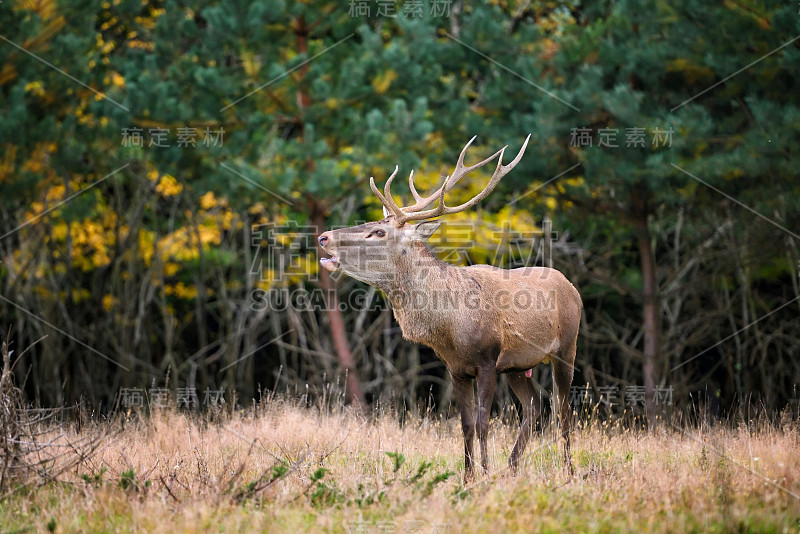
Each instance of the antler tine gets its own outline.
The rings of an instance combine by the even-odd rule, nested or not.
[[[413,206],[408,206],[403,208],[404,213],[412,213],[426,208],[427,207],[440,196],[440,194],[444,189],[449,177],[445,177],[445,181],[440,188],[427,197],[422,197],[417,191],[413,179],[413,170],[409,178],[409,184],[411,192],[416,202]]]
[[[385,195],[379,190],[375,184],[373,177],[370,177],[370,187],[373,192],[379,199],[385,208],[387,208],[398,220],[402,215],[402,211],[397,205],[391,195],[390,188],[391,183],[399,170],[399,166],[396,165],[394,172],[390,176],[385,186],[384,191]]]
[[[425,200],[420,196],[415,187],[413,176],[415,171],[411,170],[409,178],[409,187],[412,195],[417,203]]]
[[[464,168],[463,163],[463,156],[459,158],[456,168],[451,176],[447,179],[447,192],[465,175],[481,167],[500,156],[500,162],[502,159],[502,155],[507,147],[509,145],[506,145],[497,152],[488,158],[480,162],[469,167]]]
[[[393,198],[390,191],[391,185],[399,170],[399,165],[396,165],[396,168],[387,180],[384,187],[384,196],[389,204],[389,208],[393,213],[398,214],[402,213],[401,209],[396,203]]]
[[[436,208],[422,211],[413,211],[409,208],[401,211],[403,215],[398,217],[398,221],[406,222],[413,220],[422,220],[463,211],[475,205],[492,192],[499,181],[519,163],[525,151],[530,138],[529,134],[515,158],[508,165],[503,165],[502,160],[506,146],[490,157],[470,167],[464,168],[463,161],[467,149],[474,139],[470,140],[462,151],[454,171],[445,181],[441,188],[432,195],[426,199],[423,207],[429,205],[434,195],[439,196],[439,202]],[[445,193],[451,189],[463,176],[474,170],[483,166],[499,156],[498,164],[487,186],[477,195],[470,200],[458,206],[450,207],[445,205]],[[410,208],[419,208],[420,201]]]
[[[503,175],[504,175],[511,171],[518,164],[522,157],[532,134],[528,134],[519,152],[515,158],[508,164],[504,166],[502,171]]]

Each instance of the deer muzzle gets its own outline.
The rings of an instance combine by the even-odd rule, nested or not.
[[[325,248],[331,240],[327,232],[322,234],[318,238],[318,242],[322,251],[331,256],[327,258],[321,258],[320,261],[321,266],[330,272],[334,272],[340,268],[338,256],[326,250]]]

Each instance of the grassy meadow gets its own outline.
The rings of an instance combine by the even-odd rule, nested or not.
[[[490,429],[490,474],[477,476],[476,481],[463,485],[462,441],[458,418],[413,417],[401,426],[396,416],[388,413],[365,417],[343,409],[308,408],[276,398],[252,410],[201,417],[168,410],[97,425],[63,428],[55,439],[70,440],[99,426],[109,433],[94,455],[52,481],[31,489],[20,487],[0,500],[0,532],[61,532],[367,532],[790,532],[800,532],[800,435],[795,421],[780,425],[763,422],[681,430],[674,427],[647,433],[600,422],[584,424],[574,430],[572,457],[576,475],[568,477],[551,430],[540,432],[531,440],[518,476],[511,475],[505,464],[518,427],[495,418]]]

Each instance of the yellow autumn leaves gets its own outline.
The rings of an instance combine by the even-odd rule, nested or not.
[[[163,197],[171,197],[183,192],[183,185],[177,181],[177,179],[171,175],[167,174],[162,174],[155,170],[148,171],[147,177],[151,182],[155,184],[155,189],[157,193]]]
[[[392,82],[396,79],[398,75],[393,69],[388,69],[374,78],[371,85],[378,94],[382,94],[386,92],[390,87]]]
[[[197,295],[196,288],[179,279],[185,264],[197,261],[202,253],[207,253],[220,245],[225,232],[241,228],[241,219],[229,209],[226,200],[209,191],[198,197],[195,209],[183,212],[186,220],[182,226],[165,234],[147,227],[131,229],[98,194],[92,214],[78,220],[61,218],[61,203],[86,185],[70,179],[69,183],[54,184],[41,192],[40,200],[31,204],[25,218],[33,223],[21,231],[45,232],[43,238],[54,260],[49,267],[55,274],[64,273],[70,268],[90,272],[108,266],[116,253],[125,255],[124,264],[138,263],[149,270],[153,283],[163,286],[164,294],[179,299],[194,299]],[[158,198],[170,198],[183,191],[183,185],[170,175],[151,171],[146,175],[154,185]],[[22,248],[14,251],[15,263],[24,264],[23,255],[36,254],[38,249]],[[117,249],[132,230],[135,234],[133,245],[121,252]],[[103,309],[112,311],[117,304],[113,296],[107,295],[102,300]],[[43,277],[49,274],[41,271],[46,264],[42,262],[40,271],[31,273],[34,277]],[[95,190],[86,190],[85,195],[97,194]],[[123,271],[123,280],[129,275]]]

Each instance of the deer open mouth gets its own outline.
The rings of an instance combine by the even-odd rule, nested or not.
[[[330,272],[334,272],[339,269],[339,260],[337,256],[333,255],[328,258],[321,258],[320,262],[323,268],[324,268]]]

